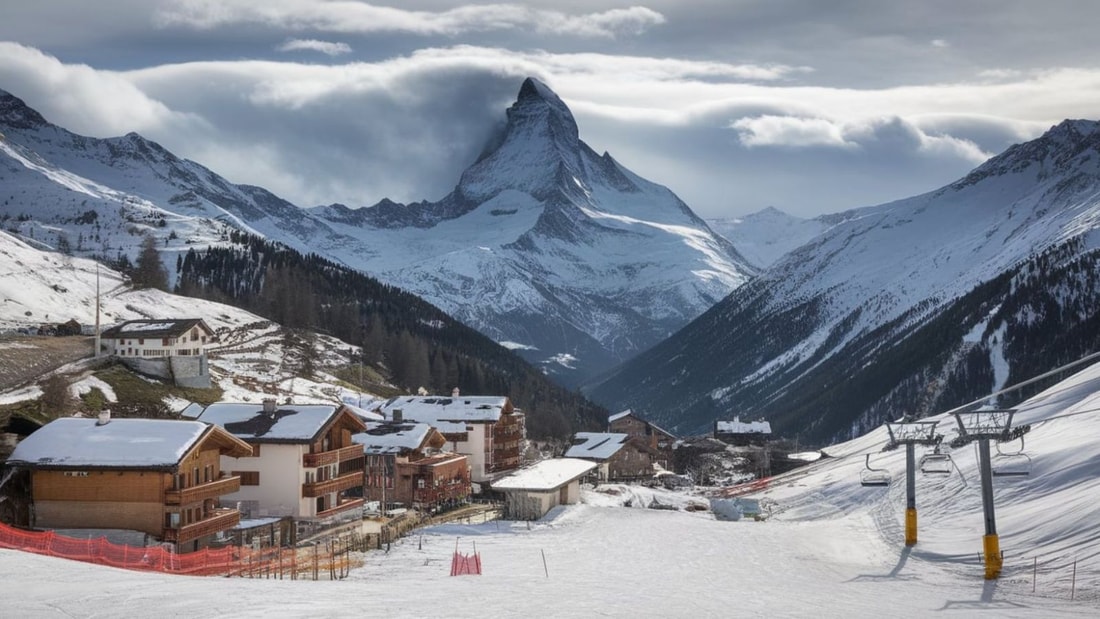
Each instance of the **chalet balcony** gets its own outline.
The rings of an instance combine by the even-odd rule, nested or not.
[[[164,529],[163,540],[167,542],[184,543],[233,528],[240,523],[240,512],[233,508],[220,508],[215,510],[213,515],[197,522],[174,529]]]
[[[355,472],[333,478],[328,480],[303,484],[302,489],[302,497],[313,498],[336,492],[341,492],[352,488],[364,486],[364,476],[361,470]]]
[[[363,498],[355,498],[353,499],[344,499],[336,506],[327,510],[318,513],[316,517],[320,519],[326,518],[331,516],[349,511],[356,508],[360,508],[365,504],[366,500]]]
[[[305,454],[303,456],[303,466],[307,468],[315,468],[321,466],[333,465],[357,458],[362,458],[364,454],[362,445],[354,445],[324,452]]]
[[[223,477],[218,480],[179,490],[170,490],[166,492],[165,501],[166,505],[185,505],[204,502],[209,499],[216,499],[222,495],[237,492],[240,488],[240,476]]]

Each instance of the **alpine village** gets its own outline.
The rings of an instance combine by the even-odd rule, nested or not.
[[[893,586],[898,570],[918,570],[901,599],[940,586],[977,588],[994,581],[1007,616],[1092,615],[1100,603],[1100,412],[1100,122],[1070,119],[1003,151],[946,187],[883,205],[803,220],[772,209],[730,228],[697,217],[675,194],[583,143],[571,110],[545,82],[532,76],[519,82],[500,135],[439,202],[300,208],[263,188],[234,183],[134,132],[118,138],[86,137],[54,124],[14,94],[0,91],[0,551],[11,565],[58,560],[167,578],[223,576],[256,588],[255,580],[344,580],[383,600],[384,583],[457,595],[465,574],[502,583],[576,578],[592,613],[564,606],[522,613],[541,616],[648,615],[638,601],[600,607],[601,588],[627,596],[614,571],[685,569],[669,588],[739,587],[737,580],[686,584],[711,567],[708,548],[723,548],[721,566],[758,562],[786,548],[819,562],[872,554],[838,584],[819,574],[806,588]],[[851,590],[855,617],[890,608],[872,594]],[[771,261],[753,257],[745,238],[783,247]],[[393,606],[394,616],[447,614],[438,607]],[[289,596],[338,596],[300,582]],[[686,601],[653,616],[693,615]],[[497,602],[484,615],[513,614]]]

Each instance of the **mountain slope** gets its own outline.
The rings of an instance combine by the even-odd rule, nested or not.
[[[1,212],[26,236],[37,234],[49,245],[75,245],[77,254],[134,254],[142,233],[152,232],[165,242],[162,253],[221,242],[233,227],[348,266],[419,295],[570,384],[608,368],[665,337],[743,283],[753,271],[726,240],[718,236],[667,188],[648,182],[625,169],[608,154],[598,155],[580,140],[577,125],[565,104],[540,81],[527,79],[508,113],[508,125],[493,148],[463,174],[453,192],[438,202],[401,205],[386,200],[370,208],[351,209],[339,204],[303,210],[260,188],[237,185],[134,134],[103,140],[74,135],[51,124],[16,98],[0,92],[0,186]]]
[[[844,214],[832,228],[800,248],[668,340],[625,365],[588,393],[613,407],[633,407],[680,431],[701,430],[714,418],[737,414],[770,417],[776,431],[818,440],[857,434],[889,417],[936,411],[1100,347],[1097,310],[1100,300],[1098,247],[1100,219],[1100,126],[1090,121],[1065,121],[1035,141],[1010,148],[954,184],[928,194]]]
[[[827,216],[810,219],[805,219],[788,214],[773,207],[769,207],[760,211],[738,218],[715,219],[707,220],[708,225],[716,232],[731,242],[741,255],[752,264],[761,268],[769,267],[785,255],[828,229],[834,222]]]

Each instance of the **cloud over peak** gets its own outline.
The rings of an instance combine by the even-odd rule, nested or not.
[[[312,39],[291,39],[280,45],[276,49],[283,52],[300,51],[316,51],[331,56],[336,56],[349,53],[353,50],[348,44],[340,42],[331,42]]]
[[[416,11],[376,5],[352,0],[337,0],[318,2],[311,0],[268,0],[258,3],[247,0],[175,0],[156,14],[155,23],[161,27],[179,26],[202,29],[248,24],[295,31],[309,30],[358,34],[388,32],[422,35],[458,36],[465,33],[516,30],[532,31],[547,34],[613,38],[620,35],[638,35],[666,21],[659,12],[640,6],[574,15],[555,10],[535,9],[516,4],[468,5],[441,11]]]

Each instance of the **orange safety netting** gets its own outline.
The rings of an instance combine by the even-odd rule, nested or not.
[[[106,538],[86,539],[71,538],[48,531],[27,531],[10,527],[0,523],[0,547],[127,569],[194,575],[240,575],[273,566],[277,562],[281,573],[284,566],[290,568],[296,563],[294,550],[284,551],[280,549],[254,550],[243,547],[227,547],[215,549],[205,549],[181,555],[161,546],[130,546],[111,543]]]
[[[480,554],[475,552],[469,555],[463,554],[456,551],[453,556],[450,576],[465,575],[481,575],[481,567]]]

